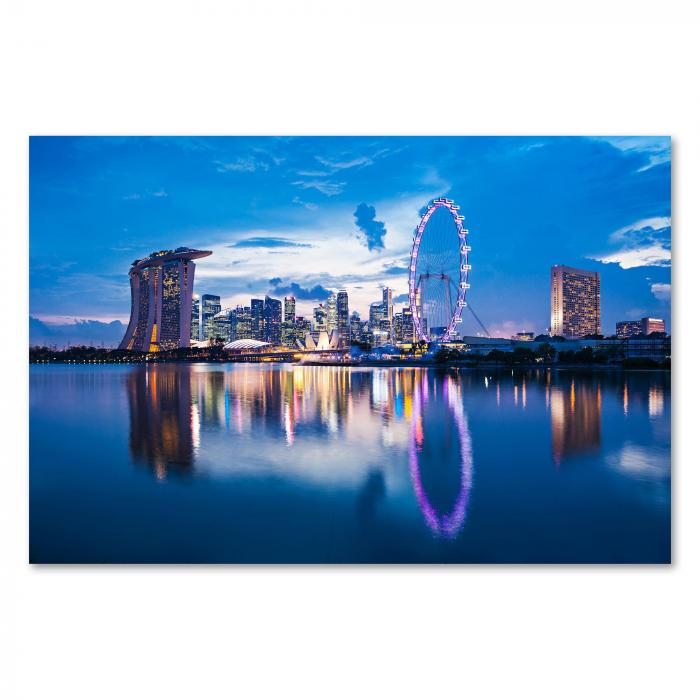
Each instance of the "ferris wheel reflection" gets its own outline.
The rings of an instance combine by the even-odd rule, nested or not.
[[[471,438],[460,390],[460,384],[449,373],[443,377],[429,376],[426,372],[420,382],[416,382],[413,400],[414,408],[409,439],[409,464],[411,479],[418,503],[427,525],[436,537],[453,540],[463,529],[466,519],[472,482],[473,466]]]

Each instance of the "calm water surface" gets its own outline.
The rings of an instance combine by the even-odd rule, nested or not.
[[[154,366],[30,366],[30,561],[37,562],[664,562],[670,561],[670,466],[671,409],[670,373],[543,370],[449,370],[394,368],[375,369],[243,364],[166,364]]]

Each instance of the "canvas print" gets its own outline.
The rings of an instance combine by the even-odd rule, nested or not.
[[[29,560],[33,563],[154,563],[467,564],[666,563],[671,561],[671,140],[664,136],[533,137],[404,136],[272,137],[37,136],[30,138],[29,333]]]

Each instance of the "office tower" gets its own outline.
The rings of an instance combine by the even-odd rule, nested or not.
[[[285,297],[284,304],[284,322],[294,323],[296,317],[295,310],[295,297],[291,295]]]
[[[665,333],[665,323],[663,319],[658,319],[647,317],[643,317],[641,320],[641,326],[642,334],[646,336],[654,332]]]
[[[264,302],[263,316],[264,318],[264,335],[263,340],[274,345],[280,345],[281,339],[282,304],[279,300],[266,296]]]
[[[657,319],[648,317],[644,317],[640,320],[616,322],[616,336],[619,338],[629,338],[642,336],[646,336],[653,332],[665,333],[665,323],[663,319]]]
[[[616,337],[624,339],[639,336],[642,334],[641,320],[636,320],[634,321],[625,321],[616,323]]]
[[[350,341],[349,301],[347,291],[341,288],[337,295],[337,326],[339,341],[339,347],[345,348],[350,346]]]
[[[201,334],[202,340],[211,340],[216,338],[216,331],[214,321],[215,316],[221,311],[220,297],[218,295],[206,294],[201,295]]]
[[[322,331],[327,330],[327,311],[322,302],[316,307],[315,306],[313,311],[314,321],[314,331]]]
[[[311,321],[302,317],[297,317],[295,320],[295,339],[303,342],[305,340],[306,334],[311,332],[313,330]]]
[[[264,301],[261,299],[251,299],[251,339],[262,340],[264,339]]]
[[[402,312],[398,312],[394,314],[392,327],[393,329],[393,342],[398,343],[403,342],[403,316]]]
[[[413,315],[410,308],[404,308],[402,311],[402,341],[405,343],[412,343],[416,342],[415,335],[415,329],[413,321]]]
[[[383,290],[382,297],[383,315],[385,320],[388,321],[388,328],[389,336],[392,337],[393,315],[393,296],[392,289],[385,287]]]
[[[191,328],[191,333],[190,337],[192,341],[196,341],[200,340],[200,302],[199,295],[194,294],[192,297],[192,305]]]
[[[251,311],[250,307],[245,307],[238,305],[232,313],[232,340],[244,340],[251,339]]]
[[[355,311],[351,314],[349,323],[350,327],[350,339],[352,343],[361,343],[361,333],[362,325],[359,313]]]
[[[551,334],[571,338],[578,338],[593,334],[601,334],[600,310],[600,273],[577,269],[562,265],[556,265],[551,268]]]
[[[215,315],[212,323],[213,329],[213,338],[218,341],[222,341],[226,344],[232,340],[231,334],[232,328],[231,310],[223,310]]]
[[[381,323],[384,316],[384,307],[383,302],[378,301],[370,303],[369,314],[369,327],[372,331],[381,329]]]
[[[129,272],[131,288],[131,316],[125,335],[120,345],[120,349],[136,350],[153,352],[181,347],[189,347],[192,330],[192,297],[195,269],[193,260],[211,255],[211,251],[200,251],[187,248],[179,248],[175,250],[166,250],[152,253],[149,257],[134,261]]]
[[[337,330],[337,297],[335,293],[331,293],[328,297],[327,301],[326,312],[327,318],[326,322],[327,326],[327,330],[329,334],[334,330]]]

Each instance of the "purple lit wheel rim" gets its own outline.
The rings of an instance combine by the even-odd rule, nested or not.
[[[466,295],[469,285],[467,280],[469,267],[468,260],[469,247],[466,242],[466,238],[468,231],[463,225],[464,217],[459,214],[459,206],[452,200],[444,198],[438,198],[433,201],[417,226],[409,266],[409,299],[416,336],[419,340],[430,342],[429,336],[423,329],[416,302],[416,269],[420,246],[424,231],[432,215],[441,207],[445,207],[451,214],[454,221],[459,242],[460,271],[457,301],[452,313],[452,318],[445,332],[438,342],[447,342],[454,335],[457,323],[461,322],[462,309],[466,306]]]

